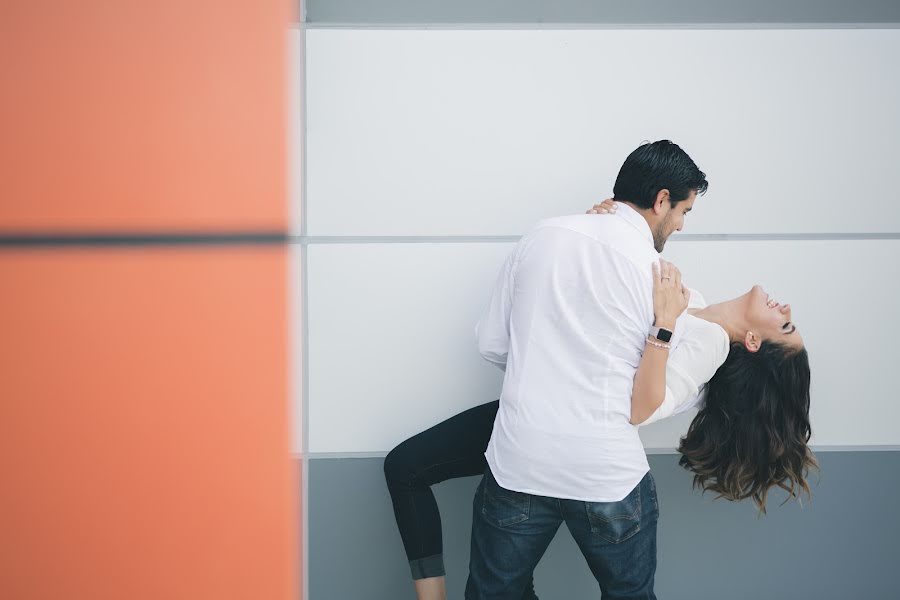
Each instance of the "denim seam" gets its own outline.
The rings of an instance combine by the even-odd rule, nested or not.
[[[516,507],[520,512],[519,516],[496,520],[499,527],[507,527],[527,521],[530,517],[530,497],[526,497],[522,507]],[[482,514],[486,516],[488,513],[485,504],[489,495],[486,491],[482,500]],[[501,499],[495,497],[491,497],[496,501],[501,501]]]
[[[643,527],[642,520],[642,501],[641,497],[643,485],[639,484],[632,492],[629,496],[636,494],[635,508],[631,515],[617,515],[609,517],[593,514],[590,509],[590,503],[584,503],[585,510],[591,532],[598,535],[603,539],[611,543],[616,544],[623,542],[640,532]],[[603,523],[610,524],[621,521],[635,521],[634,527],[626,533],[628,535],[609,535],[600,528],[595,530],[594,525],[598,520]]]
[[[526,493],[506,489],[499,485],[495,478],[491,475],[493,481],[500,489],[512,492],[523,497],[524,501],[523,503],[524,509],[521,507],[517,507],[520,511],[521,515],[516,517],[512,517],[505,519],[496,519],[497,526],[504,528],[527,521],[530,517],[531,499],[531,495]],[[481,511],[483,516],[487,516],[488,512],[486,506],[489,497],[496,502],[501,502],[505,500],[489,492],[486,484],[483,491]],[[506,504],[512,505],[511,499],[507,499]]]
[[[611,522],[619,520],[632,520],[636,517],[639,517],[642,509],[642,502],[639,494],[635,502],[636,506],[633,512],[629,515],[625,515],[625,514],[606,517],[607,516],[596,515],[596,518],[605,522]]]

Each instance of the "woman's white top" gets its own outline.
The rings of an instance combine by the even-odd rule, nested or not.
[[[653,318],[651,264],[659,260],[646,219],[625,204],[610,217],[586,215],[562,217],[541,222],[521,239],[501,270],[489,304],[476,329],[481,356],[505,371],[500,406],[485,457],[497,482],[504,488],[543,496],[601,502],[621,501],[640,481],[650,468],[636,427],[629,422],[633,380]],[[667,396],[654,420],[686,409],[700,401],[700,389],[728,355],[728,338],[722,329],[685,313],[677,320],[667,375]],[[703,305],[698,293],[693,305]]]
[[[641,425],[645,425],[686,411],[694,407],[702,407],[706,394],[706,385],[716,371],[726,359],[730,346],[728,335],[719,325],[688,314],[682,324],[683,332],[678,344],[670,353],[666,367],[666,394],[665,399],[658,409]],[[707,304],[700,293],[691,289],[689,309],[705,308]]]

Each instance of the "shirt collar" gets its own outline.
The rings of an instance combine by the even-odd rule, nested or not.
[[[621,217],[632,226],[636,229],[653,245],[653,236],[649,225],[644,217],[631,206],[622,202],[618,202],[616,214]]]

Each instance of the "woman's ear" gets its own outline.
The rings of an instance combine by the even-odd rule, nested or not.
[[[669,190],[664,188],[658,192],[654,202],[653,209],[654,214],[661,216],[665,215],[670,207],[670,194]]]
[[[757,352],[760,348],[761,341],[759,337],[751,331],[747,331],[744,340],[744,345],[747,350],[752,353]]]

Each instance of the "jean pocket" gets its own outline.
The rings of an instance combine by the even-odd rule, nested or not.
[[[591,528],[591,532],[607,542],[615,544],[626,540],[640,531],[641,527],[641,485],[639,484],[625,499],[615,502],[585,502],[588,520]]]
[[[499,527],[508,527],[525,521],[529,518],[531,498],[529,494],[508,490],[500,486],[489,471],[485,472],[483,493],[482,514],[488,521]]]

